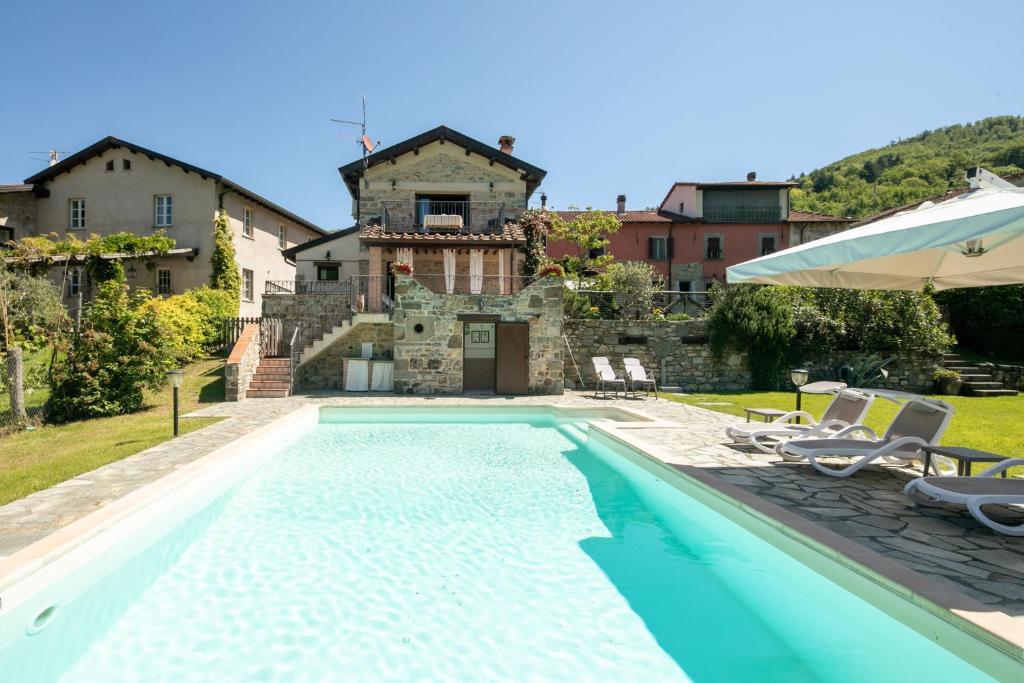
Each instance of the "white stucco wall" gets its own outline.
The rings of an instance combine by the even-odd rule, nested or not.
[[[226,194],[223,200],[223,206],[227,213],[234,237],[236,256],[240,269],[252,270],[254,277],[253,298],[247,301],[244,296],[240,308],[240,316],[261,316],[262,297],[267,280],[294,280],[296,271],[294,266],[283,257],[278,242],[278,227],[283,224],[287,231],[287,248],[321,235],[260,205],[237,193],[232,191]],[[243,206],[253,210],[253,237],[247,237],[243,235]]]
[[[368,273],[369,250],[360,243],[359,230],[304,250],[297,253],[295,257],[296,269],[296,278],[308,281],[315,281],[317,277],[316,267],[318,263],[330,263],[339,265],[339,279],[343,280],[349,277]]]
[[[662,210],[680,214],[689,217],[698,218],[702,216],[702,210],[701,193],[694,184],[688,185],[675,185],[670,192],[666,199],[659,208]],[[682,202],[682,210],[679,209]]]

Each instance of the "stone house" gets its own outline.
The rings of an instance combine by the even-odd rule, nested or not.
[[[326,234],[321,228],[226,177],[123,140],[107,137],[27,178],[21,186],[0,186],[0,210],[0,225],[5,225],[10,238],[56,233],[61,240],[75,234],[83,241],[93,234],[105,235],[125,231],[149,236],[159,229],[175,240],[177,248],[159,257],[126,261],[125,266],[130,286],[146,287],[159,295],[170,295],[209,283],[210,257],[213,250],[213,220],[220,209],[226,212],[232,230],[237,262],[243,281],[240,314],[246,316],[260,315],[262,294],[268,281],[294,281],[295,265],[282,254],[286,249]],[[54,263],[50,273],[68,298],[77,297],[80,290],[88,294],[89,284],[80,263],[74,259]]]
[[[351,196],[353,212],[366,257],[366,270],[339,286],[296,286],[289,292],[269,292],[264,297],[264,316],[284,318],[289,329],[298,329],[296,383],[301,388],[346,389],[386,388],[405,393],[456,394],[468,391],[500,394],[561,393],[563,389],[562,346],[562,290],[560,280],[533,280],[523,275],[525,237],[516,220],[547,172],[512,156],[515,139],[504,135],[494,148],[443,125],[341,167],[339,171]],[[310,251],[314,263],[323,258],[332,240],[328,239],[289,251],[297,260]],[[411,277],[394,268],[399,262],[413,267]]]

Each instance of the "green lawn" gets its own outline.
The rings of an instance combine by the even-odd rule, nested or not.
[[[172,437],[171,389],[167,388],[148,397],[149,409],[132,415],[88,420],[56,426],[48,426],[0,438],[0,505],[25,496],[168,440]],[[222,401],[224,396],[223,358],[210,356],[186,368],[186,377],[180,395],[182,414],[205,404]],[[216,422],[221,418],[181,418],[180,433],[186,433]]]
[[[954,405],[955,413],[941,443],[947,445],[965,446],[1013,457],[1024,457],[1024,394],[1013,397],[996,397],[990,398],[935,396]],[[795,408],[795,395],[791,392],[750,392],[746,393],[659,394],[664,398],[738,416],[743,419],[745,407],[763,407],[791,410]],[[868,413],[865,423],[881,435],[900,407],[886,399],[876,398]],[[826,395],[803,395],[802,407],[813,415],[820,416],[831,397]],[[981,471],[981,467],[976,465],[975,472]]]

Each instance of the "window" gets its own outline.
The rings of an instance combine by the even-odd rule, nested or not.
[[[283,250],[287,248],[287,229],[283,224],[279,224],[278,229],[278,243],[279,249]]]
[[[339,281],[339,267],[335,264],[317,264],[317,281]]]
[[[243,218],[242,235],[251,238],[253,237],[253,216],[252,209],[248,207],[243,207]]]
[[[131,170],[131,160],[127,159],[123,159],[122,162],[122,169],[125,171]]]
[[[113,171],[114,169],[114,160],[107,160],[105,166],[105,170],[108,171]]]
[[[773,234],[768,235],[761,235],[759,239],[759,255],[762,256],[768,255],[773,253],[777,250],[776,241],[777,237]]]
[[[82,269],[77,267],[68,271],[67,288],[67,295],[70,297],[77,297],[82,290]]]
[[[691,281],[687,280],[679,280],[677,284],[677,291],[682,292],[691,292]]]
[[[655,236],[649,238],[649,259],[660,261],[668,259],[668,240],[667,236]]]
[[[155,216],[154,223],[156,227],[169,227],[173,225],[173,218],[172,195],[156,195],[154,208],[155,212]]]
[[[86,225],[85,202],[85,198],[75,198],[69,200],[69,225],[70,229],[75,230],[85,229]]]
[[[171,273],[170,269],[161,268],[157,270],[157,295],[172,295],[171,277]]]
[[[252,270],[246,269],[242,269],[242,298],[246,301],[254,301],[254,275]]]
[[[722,237],[719,235],[707,235],[705,238],[705,258],[711,260],[723,259]]]

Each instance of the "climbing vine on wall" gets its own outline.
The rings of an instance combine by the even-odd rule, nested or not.
[[[241,291],[241,278],[237,264],[232,232],[226,212],[222,209],[218,213],[214,221],[214,247],[210,258],[211,268],[210,284],[213,289],[229,292],[235,301],[240,301]]]

